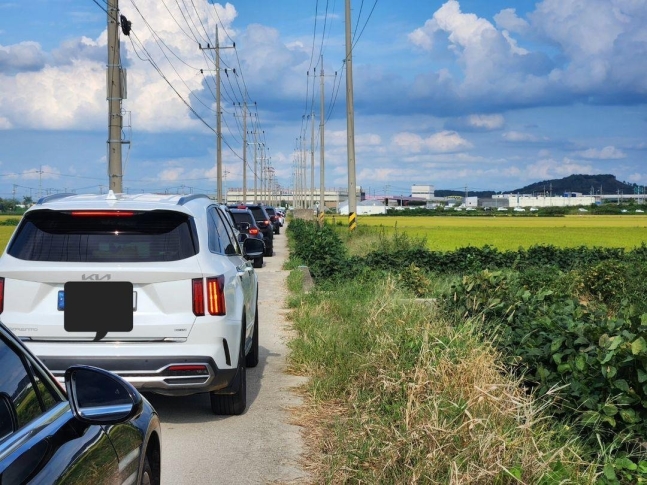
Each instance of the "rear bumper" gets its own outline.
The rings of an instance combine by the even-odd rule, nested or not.
[[[114,372],[132,384],[141,391],[147,391],[165,395],[178,396],[219,390],[228,386],[235,376],[237,368],[229,369],[219,369],[212,357],[204,356],[178,356],[137,358],[133,357],[83,356],[70,357],[48,356],[39,357],[59,381],[63,382],[65,370],[74,364],[81,364],[95,366]],[[178,371],[178,365],[183,367]]]

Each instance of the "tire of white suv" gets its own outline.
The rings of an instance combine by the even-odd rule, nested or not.
[[[243,338],[241,338],[236,376],[227,388],[222,390],[210,392],[210,401],[212,412],[217,415],[242,415],[246,408],[246,358],[244,352],[244,347],[245,343]],[[243,336],[244,338],[244,323],[243,325]]]
[[[252,340],[252,344],[249,352],[246,357],[246,367],[253,368],[257,366],[259,361],[259,335],[258,304],[257,306]]]

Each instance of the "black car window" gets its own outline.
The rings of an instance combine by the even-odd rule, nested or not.
[[[210,251],[221,254],[231,255],[236,254],[236,250],[228,234],[225,223],[221,218],[221,216],[215,207],[211,207],[209,210],[209,247]]]
[[[38,210],[26,214],[16,230],[16,235],[7,251],[11,255],[19,259],[31,261],[76,262],[159,262],[180,260],[196,255],[198,249],[190,216],[181,212],[160,210],[136,212],[120,211],[119,215],[113,215],[108,211],[66,211]]]
[[[250,209],[252,212],[256,221],[268,221],[269,219],[266,213],[263,208],[259,207],[251,207]]]
[[[254,226],[256,225],[253,216],[248,212],[232,212],[232,216],[236,224],[244,223],[248,223]]]
[[[233,252],[226,252],[226,254],[241,254],[241,251],[237,242],[237,237],[234,231],[233,224],[230,213],[222,208],[218,208],[218,213],[220,214],[226,231],[232,248],[233,248]]]
[[[0,417],[3,421],[0,427],[3,433],[16,431],[51,408],[57,403],[61,401],[61,397],[54,392],[47,380],[41,377],[26,358],[20,355],[4,339],[0,339],[0,368],[2,372],[0,376],[0,396],[2,396],[2,404],[0,408]],[[10,423],[5,422],[7,418]]]

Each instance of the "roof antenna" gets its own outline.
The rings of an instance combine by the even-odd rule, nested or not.
[[[107,200],[117,200],[117,198],[114,193],[112,189],[111,188],[108,192],[106,199]]]

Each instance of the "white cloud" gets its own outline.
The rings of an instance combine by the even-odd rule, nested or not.
[[[408,37],[413,44],[427,51],[431,51],[434,46],[434,42],[433,38],[438,28],[437,23],[434,18],[426,21],[424,26],[413,31]]]
[[[605,148],[599,149],[592,148],[584,151],[577,152],[577,155],[582,158],[588,159],[607,160],[616,160],[626,158],[627,156],[623,151],[615,147],[611,146],[606,146]]]
[[[8,130],[12,128],[13,128],[13,126],[11,122],[6,118],[2,116],[0,116],[0,130]]]
[[[0,46],[0,72],[4,73],[18,71],[32,71],[41,68],[44,64],[45,60],[45,56],[39,44],[35,42],[22,42],[18,44],[7,46]]]
[[[448,121],[445,126],[449,129],[471,131],[485,131],[483,132],[498,130],[504,127],[505,123],[505,118],[500,114],[484,115],[486,114],[474,114],[463,117],[449,120]]]
[[[476,128],[482,128],[488,130],[497,130],[505,125],[505,120],[502,115],[471,115],[467,117],[468,124]]]
[[[365,183],[388,182],[388,183],[401,181],[404,182],[414,179],[418,179],[420,176],[420,171],[416,169],[386,168],[364,168],[357,174],[357,178]]]
[[[529,133],[520,132],[516,131],[510,131],[502,134],[502,137],[505,141],[515,143],[536,143],[548,140],[545,138],[541,138]]]
[[[494,17],[497,27],[511,32],[520,33],[525,33],[529,29],[529,25],[527,21],[518,17],[514,8],[508,8],[502,10],[497,14]]]
[[[447,0],[424,25],[409,35],[409,42],[430,52],[435,72],[421,76],[411,95],[429,99],[433,106],[452,106],[455,110],[478,109],[497,110],[546,104],[569,104],[573,102],[614,102],[619,99],[623,102],[640,103],[647,99],[647,86],[643,78],[647,68],[647,38],[644,34],[646,11],[644,1],[634,0],[543,0],[522,20],[513,9],[504,9],[495,16],[496,26],[486,19],[462,10],[458,0]],[[444,66],[438,66],[443,54],[435,52],[447,44],[437,40],[445,35],[450,50],[456,57],[460,71],[441,85],[436,77]]]
[[[23,170],[20,174],[16,174],[16,178],[20,178],[24,180],[35,180],[58,179],[60,176],[60,171],[58,168],[52,167],[48,165],[43,165],[39,167]]]
[[[627,179],[629,182],[638,183],[646,179],[641,174],[637,173],[633,173],[627,177]]]
[[[545,180],[565,177],[576,173],[581,174],[588,174],[595,173],[593,166],[580,164],[566,157],[561,160],[545,159],[530,164],[525,167],[524,173],[527,180]]]
[[[106,68],[107,34],[104,30],[95,41],[86,37],[66,41],[50,55],[43,53],[37,43],[25,43],[0,48],[0,82],[3,87],[0,93],[0,103],[6,123],[13,127],[39,129],[101,129],[105,127],[108,108],[106,97]],[[122,60],[127,67],[128,97],[123,103],[124,109],[132,112],[133,128],[139,131],[158,131],[196,129],[206,130],[203,125],[192,116],[185,102],[189,103],[196,109],[208,110],[215,102],[203,85],[204,77],[195,68],[203,68],[210,78],[213,67],[206,64],[204,52],[197,48],[195,40],[187,36],[169,13],[165,4],[156,0],[139,0],[138,7],[150,25],[174,54],[161,51],[158,43],[144,21],[134,13],[130,19],[137,36],[137,53],[133,49],[132,44],[123,38]],[[208,31],[213,45],[216,17],[213,13],[214,7],[224,27],[228,29],[237,14],[233,5],[212,4],[205,0],[195,0],[201,19],[194,13],[193,21]],[[145,57],[148,52],[167,78],[183,99],[179,97],[149,62],[142,61],[138,56]],[[231,44],[221,25],[220,33],[223,46]],[[183,17],[175,5],[167,5],[178,19]],[[223,49],[222,54],[224,61],[231,59],[234,53]],[[1,69],[4,64],[14,69],[21,68],[16,75],[8,69]],[[175,59],[179,56],[183,62],[175,61],[172,67],[167,59]],[[198,94],[206,107],[195,99]],[[228,34],[233,37],[237,34],[229,29]],[[207,52],[207,59],[213,55]]]
[[[404,132],[394,135],[392,142],[393,145],[409,153],[432,152],[440,153],[457,152],[471,149],[473,146],[469,141],[463,138],[457,133],[453,131],[442,131],[425,138],[413,133]]]

